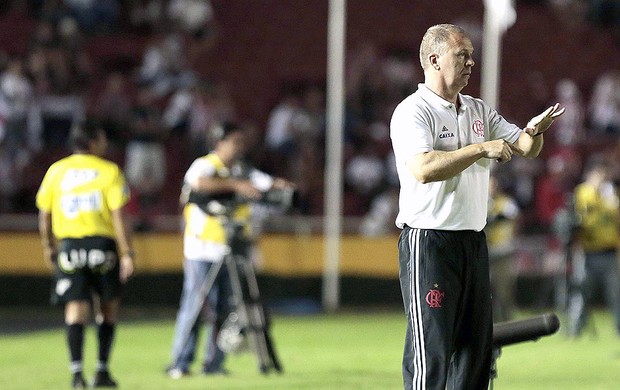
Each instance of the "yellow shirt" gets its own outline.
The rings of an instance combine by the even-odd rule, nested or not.
[[[130,194],[121,169],[114,163],[94,155],[84,154],[73,154],[54,163],[48,170],[42,182],[36,197],[36,204],[39,210],[52,213],[52,231],[57,239],[72,238],[80,238],[90,236],[114,237],[114,230],[112,221],[111,212],[124,206],[129,200]]]
[[[586,183],[582,183],[575,188],[575,209],[580,219],[580,231],[579,235],[581,244],[585,251],[591,252],[617,249],[620,238],[620,203],[617,192],[611,183],[604,183],[598,192],[593,186]]]
[[[490,250],[497,248],[513,248],[514,244],[516,225],[516,220],[520,211],[515,201],[511,198],[502,194],[489,198],[488,215],[488,223],[485,229],[487,236],[487,240]]]
[[[196,260],[219,261],[228,249],[223,217],[209,214],[204,211],[197,205],[193,203],[187,203],[184,208],[183,213],[185,223],[184,236],[184,258]],[[239,166],[237,165],[229,169],[214,152],[197,159],[188,170],[185,179],[200,177],[241,177],[234,172]],[[234,208],[231,218],[244,225],[244,232],[248,237],[250,233],[250,220],[251,212],[250,205],[246,202],[241,202]]]

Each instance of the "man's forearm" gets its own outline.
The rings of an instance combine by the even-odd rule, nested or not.
[[[47,248],[55,248],[55,239],[53,236],[51,226],[51,214],[46,212],[41,211],[39,214],[38,223],[39,232],[41,240],[43,246]]]
[[[433,151],[420,154],[412,158],[408,163],[408,167],[417,180],[424,183],[447,180],[459,174],[485,155],[480,144],[472,144],[457,150],[448,152],[444,151]]]
[[[526,133],[527,132],[522,132],[516,142],[516,146],[523,151],[522,157],[529,158],[536,158],[540,153],[543,147],[544,141],[544,135],[532,136]]]

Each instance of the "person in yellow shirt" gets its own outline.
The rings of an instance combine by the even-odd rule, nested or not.
[[[489,252],[490,274],[492,292],[493,322],[507,321],[512,319],[515,306],[515,276],[513,272],[514,256],[516,249],[516,240],[518,221],[520,211],[516,201],[503,190],[497,176],[492,173],[489,182],[489,201],[486,231]]]
[[[603,157],[595,156],[589,160],[585,170],[585,180],[574,189],[575,210],[579,223],[577,234],[578,243],[583,252],[582,261],[575,261],[573,265],[572,276],[574,288],[569,297],[568,311],[569,321],[569,335],[575,337],[580,335],[589,317],[589,305],[597,289],[601,288],[608,307],[613,310],[616,328],[620,334],[620,275],[618,263],[618,247],[620,243],[620,201],[616,187],[610,180],[610,168],[608,163]]]
[[[116,381],[109,374],[108,363],[118,317],[122,286],[134,272],[134,254],[131,244],[130,235],[125,223],[123,208],[130,196],[123,172],[115,163],[104,159],[108,143],[105,131],[94,122],[88,121],[72,129],[70,137],[74,153],[51,165],[45,175],[36,196],[36,204],[39,210],[39,230],[42,241],[45,260],[55,273],[55,283],[52,294],[52,303],[64,305],[64,318],[71,365],[73,388],[87,388],[83,373],[83,357],[84,331],[92,304],[97,302],[98,354],[96,373],[92,383],[92,387],[117,387]]]
[[[209,291],[202,291],[211,269],[220,262],[231,249],[233,253],[248,253],[251,244],[250,229],[250,203],[260,200],[265,193],[272,189],[292,188],[293,184],[281,178],[276,178],[246,164],[243,160],[247,147],[248,129],[231,122],[225,122],[215,128],[215,149],[207,155],[197,158],[185,173],[183,191],[187,196],[183,212],[185,225],[184,236],[184,275],[183,288],[176,320],[172,349],[172,360],[166,369],[167,375],[175,380],[190,374],[190,366],[194,358],[200,325],[195,316],[197,305],[202,305],[206,297],[207,319],[211,330],[206,342],[202,373],[206,375],[220,375],[228,373],[224,367],[225,353],[217,344],[218,334],[228,315],[233,309],[233,292],[227,268],[221,267]],[[241,237],[235,237],[234,248],[229,247],[225,223],[225,217],[233,219],[243,227]],[[210,205],[232,203],[226,217],[211,209]],[[194,193],[198,197],[218,199],[229,198],[237,201],[224,200],[213,203],[207,200],[194,199]]]

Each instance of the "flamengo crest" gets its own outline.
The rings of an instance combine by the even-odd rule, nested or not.
[[[472,129],[475,135],[479,137],[484,137],[485,134],[484,125],[482,121],[478,119],[475,119],[472,125]]]
[[[434,284],[435,289],[430,289],[428,293],[426,294],[425,299],[430,308],[441,308],[442,306],[442,301],[445,296],[445,292],[439,290],[438,288],[438,284]]]

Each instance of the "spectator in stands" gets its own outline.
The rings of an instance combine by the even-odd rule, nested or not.
[[[126,78],[121,72],[112,72],[105,77],[105,84],[103,90],[95,100],[94,105],[94,112],[97,118],[101,121],[102,125],[106,130],[111,141],[120,145],[122,138],[128,136],[130,123],[131,111],[133,104]]]
[[[45,7],[42,11],[44,15],[37,20],[32,32],[29,43],[30,49],[38,46],[45,47],[51,46],[57,43],[59,40],[55,25],[53,20],[57,18],[57,11],[54,9],[47,10]],[[48,6],[54,2],[46,2]]]
[[[524,231],[528,231],[530,227],[534,229],[541,227],[538,220],[537,210],[535,209],[536,201],[538,197],[536,193],[540,178],[545,176],[545,161],[541,159],[515,159],[509,167],[502,167],[502,177],[506,177],[503,181],[507,187],[506,192],[512,196],[521,210],[520,222]]]
[[[566,115],[560,116],[556,122],[556,129],[554,133],[554,139],[556,144],[566,147],[578,148],[585,139],[585,107],[581,92],[575,81],[566,78],[560,80],[556,85],[556,101],[567,109]]]
[[[215,23],[214,10],[210,0],[170,0],[168,4],[167,11],[168,19],[177,25],[181,30],[190,34],[196,38],[207,41],[211,41],[215,34]]]
[[[46,80],[48,88],[47,92],[39,95],[36,107],[38,109],[37,116],[41,126],[40,133],[45,147],[68,149],[68,137],[71,127],[80,122],[85,118],[86,109],[80,87],[76,82],[77,77],[73,70],[70,54],[59,45],[55,45],[45,50],[45,60],[47,68],[47,76]]]
[[[589,4],[588,14],[589,20],[598,26],[612,28],[617,33],[620,26],[620,3],[616,0],[591,0]]]
[[[310,85],[303,90],[302,94],[301,107],[293,116],[292,121],[294,132],[295,144],[300,145],[298,144],[308,142],[315,144],[322,145],[325,131],[325,101],[323,91],[318,87]],[[299,145],[295,148],[299,152]]]
[[[406,49],[395,48],[389,51],[385,57],[381,59],[381,63],[383,76],[386,82],[383,87],[384,93],[384,100],[391,100],[395,101],[394,106],[401,100],[403,96],[406,96],[413,92],[411,86],[415,84],[420,76],[417,70],[417,64],[414,62],[415,54]],[[380,112],[377,110],[377,116],[380,116]],[[394,107],[391,107],[390,112],[392,112]]]
[[[368,41],[363,41],[351,50],[347,55],[346,72],[345,93],[347,105],[347,114],[349,121],[368,120],[372,119],[372,108],[374,99],[379,96],[379,93],[374,93],[380,88],[381,84],[380,77],[382,73],[382,68],[379,50],[374,42]]]
[[[130,114],[130,125],[131,133],[126,148],[125,169],[128,182],[137,199],[137,223],[135,229],[140,230],[150,230],[150,218],[155,211],[160,199],[161,191],[166,179],[166,156],[164,147],[167,134],[161,122],[161,113],[156,104],[152,93],[150,89],[143,87],[137,92],[137,100]]]
[[[187,134],[191,152],[191,158],[195,158],[208,152],[213,146],[210,130],[218,123],[235,120],[236,114],[236,108],[231,98],[226,84],[221,82],[215,83],[200,81],[190,87],[178,90],[170,99],[164,112],[163,119],[165,124],[170,130],[183,134]]]
[[[582,27],[588,16],[589,6],[587,1],[579,0],[546,0],[550,8],[561,22],[567,26],[576,29]]]
[[[294,119],[301,108],[301,95],[297,88],[287,88],[277,105],[271,111],[268,118],[265,137],[265,146],[269,152],[275,154],[275,158],[281,161],[285,161],[295,150],[295,138]]]
[[[299,152],[295,153],[286,165],[286,170],[283,171],[285,176],[294,178],[297,188],[296,193],[298,197],[296,211],[303,215],[315,215],[323,213],[323,193],[324,179],[323,175],[324,169],[324,150],[316,143],[307,142],[299,145]]]
[[[394,222],[398,208],[398,202],[399,190],[397,186],[391,185],[384,191],[373,198],[370,204],[369,211],[363,216],[359,231],[363,236],[374,237],[384,235],[391,233],[398,233]]]
[[[531,102],[533,111],[539,111],[544,110],[552,99],[552,93],[545,76],[542,72],[534,70],[528,73],[525,77],[528,95],[527,101]]]
[[[540,225],[549,228],[553,222],[556,212],[566,204],[566,197],[572,190],[577,182],[581,168],[581,158],[573,151],[569,149],[563,149],[550,156],[547,160],[547,168],[546,172],[539,180],[537,184],[535,199],[536,216]]]
[[[600,134],[620,136],[620,71],[616,70],[610,70],[600,75],[595,83],[588,108],[591,129]]]
[[[6,111],[0,113],[4,120],[4,137],[0,137],[0,139],[9,154],[13,164],[18,167],[22,167],[29,163],[32,152],[36,145],[30,133],[28,121],[28,117],[31,113],[34,97],[31,83],[27,76],[25,69],[24,61],[21,56],[12,56],[9,60],[6,69],[0,76],[0,94],[5,104]]]
[[[187,88],[196,82],[196,77],[193,71],[189,69],[186,57],[186,49],[185,44],[180,34],[174,33],[156,33],[144,52],[142,63],[138,71],[137,80],[139,84],[148,86],[157,97],[162,97],[181,88]]]
[[[109,33],[115,29],[118,21],[119,9],[119,2],[116,0],[92,0],[88,1],[82,0],[63,0],[68,9],[79,25],[80,29],[89,33]]]
[[[473,54],[474,60],[479,63],[482,59],[482,51],[484,50],[483,39],[483,33],[484,35],[482,16],[480,13],[473,11],[469,11],[457,17],[453,24],[461,26],[471,39],[474,47],[479,48]]]
[[[384,165],[383,160],[372,143],[361,145],[354,155],[350,158],[345,167],[345,182],[362,202],[364,209],[368,209],[371,199],[382,191],[385,182]]]
[[[15,198],[18,194],[19,180],[19,176],[15,162],[14,155],[14,149],[12,149],[7,141],[7,136],[6,123],[5,119],[8,115],[9,109],[8,105],[4,98],[0,94],[0,183],[3,183],[0,186],[0,212],[13,212]]]
[[[129,22],[131,26],[139,32],[146,35],[151,34],[157,30],[164,22],[165,16],[164,7],[165,5],[163,0],[135,0],[128,3]]]

